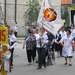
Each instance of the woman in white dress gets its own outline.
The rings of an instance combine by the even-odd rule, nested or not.
[[[72,66],[71,62],[73,55],[72,43],[74,42],[73,39],[72,35],[71,37],[71,32],[72,31],[68,30],[66,31],[66,35],[61,39],[59,43],[61,43],[63,45],[62,56],[65,57],[65,64],[63,65],[67,65],[68,62],[70,67],[71,66]],[[69,62],[67,61],[69,58]]]

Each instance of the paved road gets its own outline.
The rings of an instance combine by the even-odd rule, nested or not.
[[[72,62],[72,66],[64,65],[63,66],[64,62],[64,58],[61,57],[59,58],[56,57],[56,60],[54,65],[48,66],[47,67],[47,68],[42,67],[42,69],[38,70],[37,69],[37,64],[35,63],[34,65],[33,63],[30,65],[29,66],[27,61],[25,49],[23,51],[22,47],[22,43],[20,43],[24,40],[20,41],[22,40],[18,41],[20,42],[16,48],[15,47],[14,58],[14,66],[11,73],[8,73],[8,75],[75,75],[75,52],[74,55]]]

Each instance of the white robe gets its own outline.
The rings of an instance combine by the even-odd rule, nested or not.
[[[9,54],[4,54],[4,70],[8,72],[9,72],[9,67],[10,65],[9,64],[10,60],[9,60],[11,56],[11,53],[7,53]]]
[[[72,47],[73,38],[70,34],[70,36],[67,36],[67,35],[63,37],[60,41],[64,43],[62,51],[62,56],[66,57],[69,56],[73,56],[73,52]]]

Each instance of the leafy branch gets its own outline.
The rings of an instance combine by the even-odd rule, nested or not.
[[[37,21],[38,16],[40,8],[39,2],[36,0],[31,0],[33,1],[29,0],[29,5],[28,3],[29,7],[25,13],[24,12],[24,16],[26,24],[27,25],[32,25],[32,23]]]

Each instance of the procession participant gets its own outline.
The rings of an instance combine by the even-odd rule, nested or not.
[[[71,25],[71,34],[73,37],[75,43],[75,30],[74,25]],[[74,52],[75,51],[75,47],[73,47]]]
[[[65,27],[63,26],[60,30],[61,38],[63,38],[66,34]]]
[[[29,33],[28,37],[24,40],[23,47],[24,50],[25,46],[26,43],[26,48],[27,58],[30,65],[32,61],[32,59],[34,64],[34,60],[36,55],[36,38],[33,33],[33,30],[31,29],[29,29]]]
[[[38,29],[36,29],[36,34],[38,34]]]
[[[75,30],[74,25],[71,25],[71,34],[73,37],[74,39],[75,37]]]
[[[11,57],[11,66],[13,69],[13,58],[14,48],[17,44],[17,39],[14,34],[13,31],[13,29],[11,27],[9,30],[9,41],[10,45]]]
[[[10,60],[11,54],[9,49],[9,45],[7,44],[3,44],[3,53],[4,65],[4,69],[6,72],[10,72]]]
[[[62,39],[65,35],[66,37],[66,33],[64,25],[60,30],[61,37]],[[62,48],[60,51],[60,55],[62,58]]]
[[[45,48],[44,46],[43,48],[44,44],[48,43],[48,37],[45,33],[45,28],[41,27],[40,30],[40,32],[38,36],[37,34],[36,40],[37,44],[38,56],[38,68],[36,69],[41,69],[43,63],[44,67],[46,67],[45,54],[46,56]]]
[[[47,31],[48,41],[51,42],[52,46],[52,51],[54,51],[55,43],[54,45],[55,36],[49,31]]]
[[[36,53],[35,61],[37,64],[38,60],[38,55],[36,47],[35,49]],[[38,33],[35,32],[37,32],[36,29],[33,29],[33,33],[36,38],[37,38]]]
[[[58,30],[55,38],[55,49],[57,52],[57,58],[61,57],[60,56],[60,52],[62,48],[61,44],[57,43],[61,40],[61,37],[60,30]]]
[[[71,66],[72,66],[72,63],[71,63],[73,55],[72,44],[74,41],[73,42],[73,37],[71,36],[71,32],[72,31],[68,30],[66,32],[67,35],[62,38],[62,39],[58,42],[61,43],[63,47],[62,52],[62,56],[64,56],[65,60],[65,64],[64,65],[70,64],[68,65]],[[69,63],[68,61],[69,58]]]

